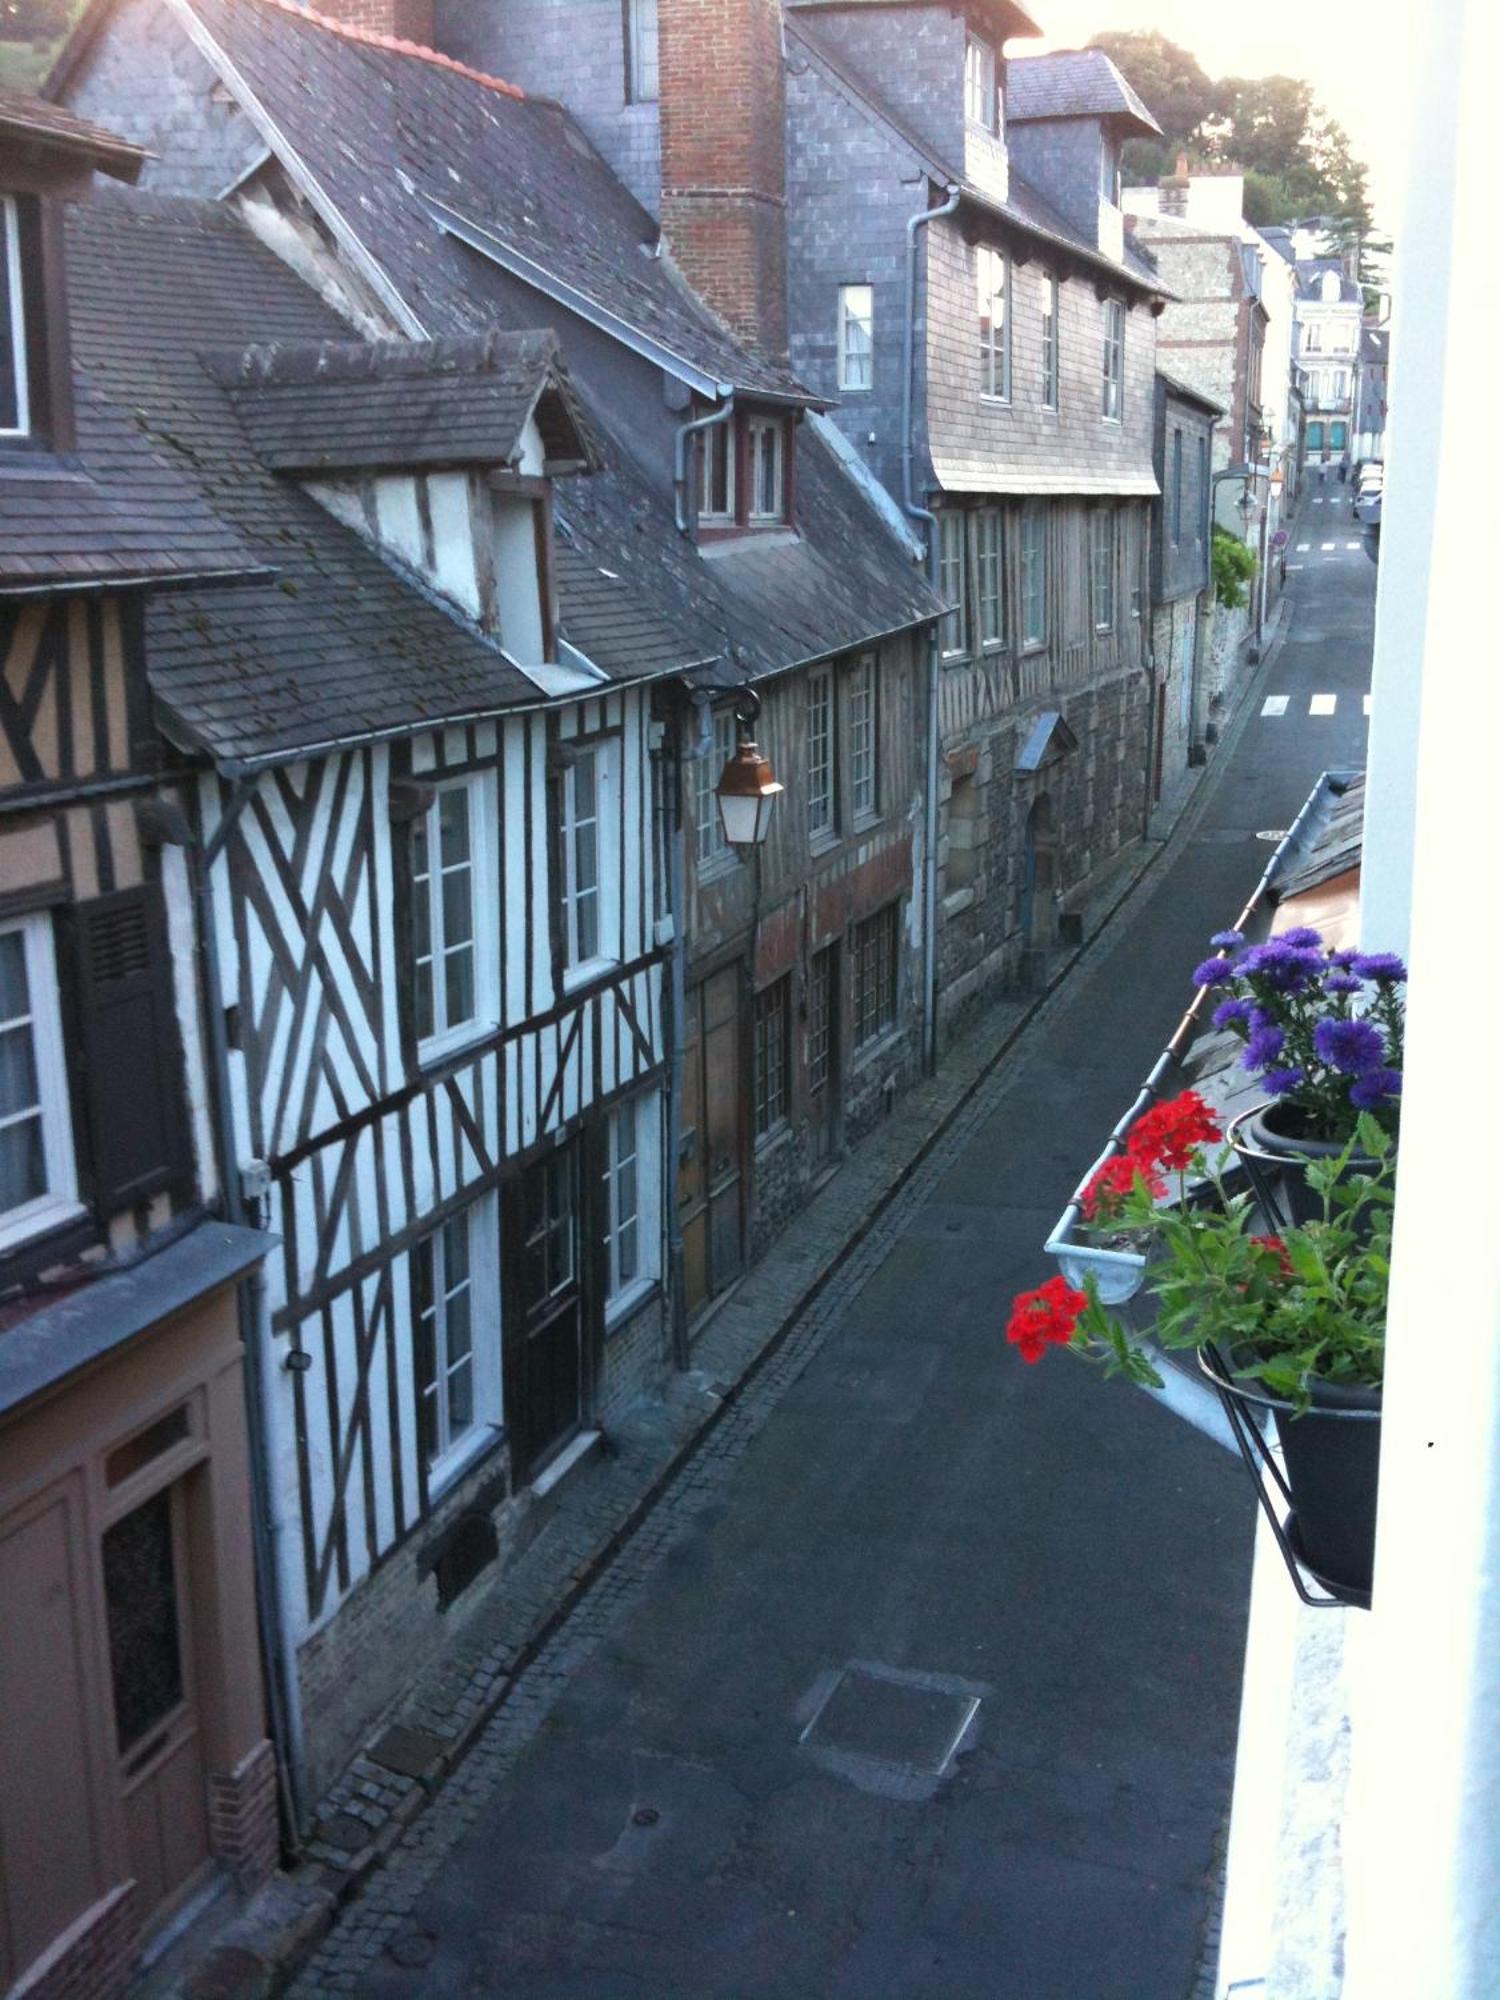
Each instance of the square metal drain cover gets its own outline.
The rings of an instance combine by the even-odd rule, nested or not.
[[[956,1753],[974,1733],[981,1701],[989,1689],[954,1677],[896,1669],[872,1662],[854,1662],[819,1679],[800,1709],[805,1721],[798,1741],[825,1766],[865,1788],[892,1796],[929,1797],[948,1770]]]

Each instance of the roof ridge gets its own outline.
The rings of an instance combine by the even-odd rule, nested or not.
[[[448,70],[488,88],[521,101],[527,100],[525,91],[512,83],[474,68],[439,51],[411,41],[365,29],[337,20],[312,8],[296,4],[296,0],[261,0],[261,4],[269,6],[358,44],[417,59]]]

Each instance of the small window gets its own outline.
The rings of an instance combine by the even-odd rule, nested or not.
[[[700,521],[707,523],[726,523],[734,520],[735,509],[734,425],[732,418],[698,433],[700,476],[698,512]]]
[[[994,47],[981,37],[972,33],[967,36],[965,60],[965,104],[967,120],[994,134],[998,129],[998,101],[996,83],[996,61]]]
[[[659,1170],[660,1098],[655,1092],[622,1100],[609,1114],[605,1139],[605,1249],[607,1261],[606,1309],[613,1311],[639,1298],[659,1277]]]
[[[854,926],[852,937],[854,985],[854,1047],[859,1048],[871,1044],[895,1025],[896,1017],[899,934],[899,905],[893,903],[871,918]]]
[[[57,1224],[78,1208],[67,1076],[60,1023],[51,921],[46,916],[32,916],[0,926],[0,1248]]]
[[[1119,300],[1107,300],[1105,306],[1105,327],[1103,347],[1102,414],[1106,420],[1119,421],[1122,415],[1123,393],[1124,306]]]
[[[31,429],[19,215],[14,196],[4,195],[0,197],[0,436],[26,436]]]
[[[1120,194],[1120,170],[1118,149],[1108,135],[1102,135],[1100,143],[1100,168],[1099,187],[1100,199],[1112,205],[1118,205]]]
[[[412,830],[412,902],[415,955],[415,1022],[420,1056],[426,1058],[468,1037],[497,1018],[493,989],[493,898],[487,891],[487,821],[491,800],[490,780],[478,778],[441,788]]]
[[[1042,375],[1041,386],[1043,407],[1054,412],[1059,408],[1060,393],[1059,344],[1059,280],[1053,275],[1046,282],[1043,293],[1042,332]]]
[[[979,637],[982,648],[993,650],[1003,645],[1005,636],[1003,570],[1003,543],[1000,509],[991,507],[980,510],[976,520],[976,555]]]
[[[560,841],[562,925],[566,972],[576,974],[603,962],[612,962],[618,957],[618,918],[610,871],[618,846],[600,831],[609,826],[616,781],[616,747],[612,742],[573,752],[561,775]]]
[[[1090,515],[1090,568],[1092,615],[1096,632],[1112,629],[1115,619],[1115,581],[1116,525],[1113,509],[1097,508]]]
[[[1174,426],[1173,432],[1170,511],[1170,539],[1174,548],[1180,545],[1182,524],[1183,449],[1182,431]]]
[[[723,820],[718,801],[717,786],[725,765],[734,754],[737,740],[734,714],[728,708],[713,713],[709,748],[694,761],[694,820],[697,864],[701,869],[732,852],[724,833]]]
[[[500,1415],[499,1348],[493,1333],[496,1309],[494,1291],[498,1270],[494,1233],[494,1199],[491,1195],[463,1209],[418,1242],[410,1255],[414,1349],[413,1382],[417,1406],[417,1437],[424,1464],[430,1471],[458,1449],[474,1444],[482,1428],[497,1423]]]
[[[964,596],[964,515],[948,511],[939,517],[939,560],[938,593],[951,607],[941,618],[940,644],[943,657],[961,656],[966,650],[966,608]]]
[[[873,817],[878,811],[877,734],[877,671],[874,654],[867,654],[850,670],[846,684],[849,761],[850,803],[856,821]]]
[[[807,686],[806,733],[806,780],[809,835],[815,841],[831,838],[836,831],[835,765],[833,675],[829,668],[810,671]]]
[[[780,521],[785,518],[783,447],[783,423],[779,420],[757,420],[747,424],[750,475],[749,518],[752,522]]]
[[[1045,644],[1047,635],[1046,601],[1047,571],[1046,524],[1042,509],[1032,506],[1022,513],[1020,551],[1022,642],[1028,646]]]
[[[655,102],[659,96],[658,0],[625,0],[625,21],[627,60],[627,97],[630,102],[640,103]]]
[[[1010,326],[1008,305],[1009,279],[1009,259],[1003,254],[988,246],[980,246],[977,252],[977,293],[981,394],[1002,399],[1010,397]]]
[[[1310,321],[1305,328],[1305,352],[1322,352],[1322,327],[1320,323]]]
[[[790,974],[754,996],[754,1129],[757,1140],[768,1135],[785,1122],[789,1114],[789,1082]]]
[[[842,391],[863,392],[873,387],[873,288],[867,284],[840,286],[838,298],[838,386]]]

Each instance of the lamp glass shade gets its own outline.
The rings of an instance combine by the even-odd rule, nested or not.
[[[725,766],[716,788],[725,838],[731,846],[746,847],[763,843],[768,834],[774,802],[784,788],[774,777],[770,765],[753,743],[742,742]]]

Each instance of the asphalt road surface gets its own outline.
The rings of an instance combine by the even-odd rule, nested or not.
[[[1208,935],[1235,916],[1270,852],[1258,833],[1287,826],[1323,768],[1363,763],[1375,573],[1344,487],[1312,487],[1288,546],[1288,618],[1281,642],[1256,674],[1245,726],[1210,769],[1208,808],[1119,930],[1072,978],[988,1092],[994,1109],[882,1236],[832,1330],[715,1490],[710,1478],[566,1684],[546,1723],[494,1783],[429,1887],[358,1981],[361,1995],[505,1995],[507,2000],[1187,2000],[1199,1968],[1231,1782],[1253,1523],[1249,1486],[1237,1462],[1147,1398],[1059,1355],[1026,1368],[1001,1340],[1010,1295],[1049,1274],[1039,1247],[1068,1194],[1179,1017]]]

